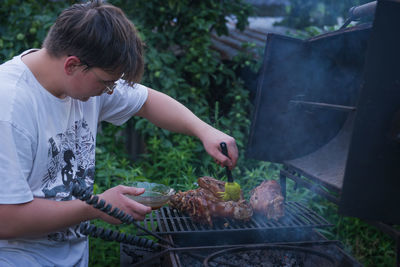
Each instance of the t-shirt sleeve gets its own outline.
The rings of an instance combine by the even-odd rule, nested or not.
[[[148,88],[140,84],[136,84],[132,87],[123,82],[120,81],[116,89],[112,95],[104,94],[101,96],[103,101],[101,107],[99,114],[99,121],[106,121],[112,123],[116,125],[120,125],[126,122],[130,118],[137,112],[139,111],[147,99],[148,93]]]
[[[33,199],[33,195],[28,183],[27,178],[28,177],[32,166],[33,158],[31,140],[20,130],[19,130],[9,122],[0,121],[0,202],[2,204],[12,204],[29,202]]]

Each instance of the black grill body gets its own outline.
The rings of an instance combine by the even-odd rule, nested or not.
[[[377,1],[373,22],[321,35],[305,41],[272,34],[268,34],[264,57],[263,68],[258,83],[249,141],[246,156],[259,160],[282,163],[281,182],[285,194],[286,177],[292,179],[298,184],[307,187],[339,205],[339,212],[344,215],[361,218],[393,237],[397,243],[397,264],[400,264],[400,232],[393,226],[400,223],[400,114],[400,37],[398,33],[400,1]]]
[[[263,68],[258,84],[250,136],[247,151],[247,157],[286,164],[289,169],[305,174],[316,182],[332,188],[341,196],[340,211],[345,215],[396,224],[400,224],[400,188],[400,111],[400,49],[400,38],[396,31],[400,21],[400,2],[379,0],[373,23],[340,30],[304,41],[272,34],[267,37]]]

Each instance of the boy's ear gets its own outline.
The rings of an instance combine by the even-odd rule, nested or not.
[[[81,62],[78,57],[74,56],[67,56],[64,62],[64,70],[67,75],[69,75],[73,74],[76,69],[80,66],[82,65]]]

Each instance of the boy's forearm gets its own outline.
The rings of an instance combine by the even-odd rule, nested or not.
[[[93,208],[80,200],[64,201],[55,201],[37,198],[34,198],[31,202],[19,204],[0,204],[0,239],[8,239],[31,236],[38,236],[60,230],[79,223],[83,221],[95,218],[96,212]]]
[[[211,126],[202,121],[187,108],[183,105],[170,97],[164,94],[148,88],[149,92],[148,99],[141,110],[137,115],[147,119],[157,126],[167,130],[184,134],[195,136],[201,139],[201,135],[203,131],[209,129]]]
[[[149,94],[148,98],[141,110],[136,115],[146,118],[157,126],[174,132],[195,136],[201,140],[205,149],[216,161],[219,165],[233,168],[236,164],[238,156],[238,151],[235,140],[234,138],[214,128],[201,120],[188,109],[180,103],[166,95],[151,89],[149,89]],[[229,148],[229,158],[222,154],[219,147],[221,142],[225,142]]]

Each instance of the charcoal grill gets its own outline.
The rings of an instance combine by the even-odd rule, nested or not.
[[[285,195],[287,177],[294,180],[297,185],[306,187],[339,205],[339,212],[344,215],[361,218],[394,238],[397,243],[397,266],[400,266],[400,232],[392,225],[400,223],[399,195],[400,181],[399,113],[400,107],[400,55],[399,51],[400,41],[397,28],[400,23],[400,2],[384,0],[368,4],[357,14],[373,12],[373,23],[366,23],[317,36],[305,41],[274,34],[268,35],[262,71],[259,78],[248,148],[245,156],[255,159],[279,163],[283,165],[280,175],[282,187]]]
[[[256,244],[264,246],[269,245],[286,245],[306,247],[316,246],[322,252],[327,249],[322,246],[329,246],[334,253],[330,257],[335,256],[339,262],[344,262],[350,266],[358,266],[355,260],[342,251],[337,241],[328,241],[314,230],[333,226],[329,222],[299,202],[285,202],[285,216],[278,220],[268,220],[262,216],[253,216],[248,222],[241,222],[225,218],[214,221],[213,226],[195,223],[189,216],[167,206],[153,212],[147,216],[143,224],[146,229],[166,238],[176,245],[159,253],[144,252],[140,254],[140,249],[125,244],[121,244],[121,265],[138,266],[202,266],[204,259],[212,253],[225,249],[240,247],[244,249],[252,247]],[[146,232],[138,232],[138,235],[146,235]],[[188,256],[187,253],[193,254],[198,257],[193,259],[193,255]]]

